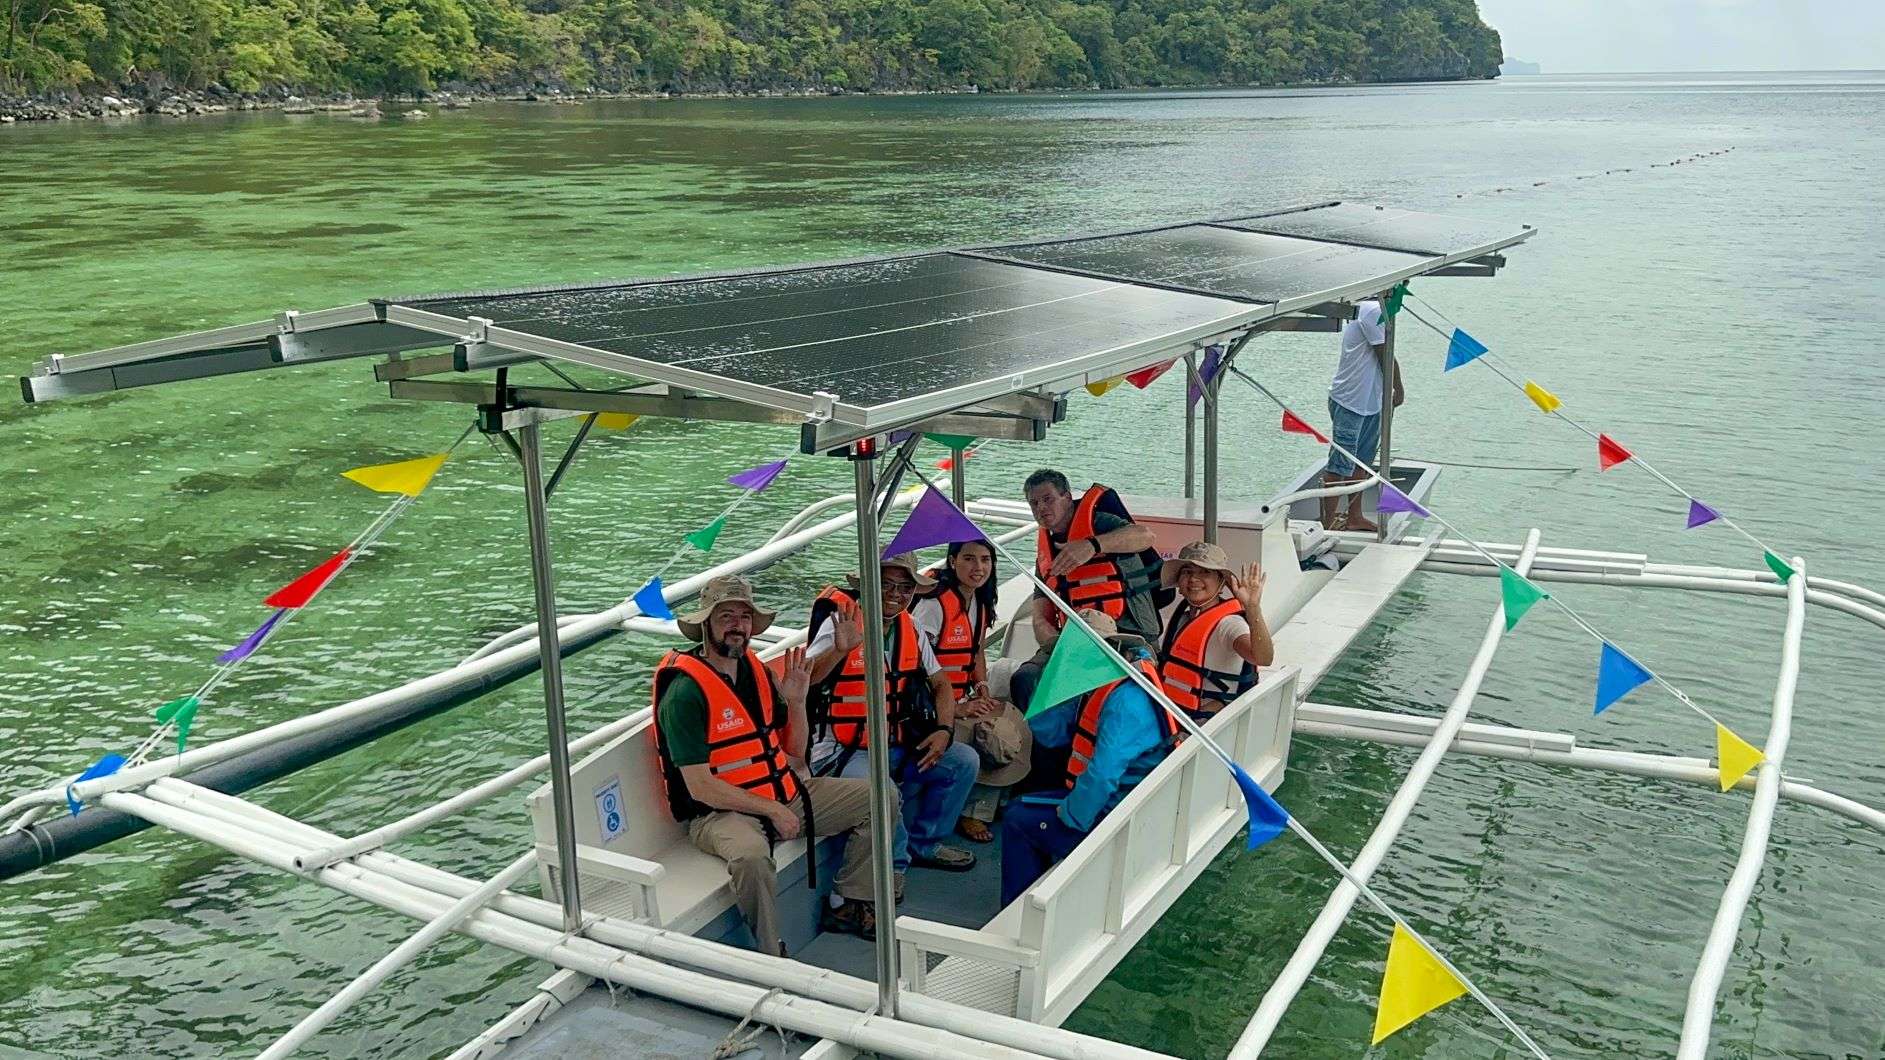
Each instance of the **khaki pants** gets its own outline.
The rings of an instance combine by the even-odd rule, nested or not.
[[[776,902],[776,869],[761,819],[744,813],[721,811],[696,818],[687,824],[690,838],[701,850],[727,861],[736,902],[763,953],[782,953]],[[818,838],[848,833],[843,865],[835,881],[835,892],[845,898],[868,902],[873,899],[869,781],[821,777],[808,781]],[[896,790],[889,792],[892,815],[901,812]]]

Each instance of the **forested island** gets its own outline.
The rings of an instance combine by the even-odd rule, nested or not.
[[[0,0],[7,14],[0,38],[0,95],[120,91],[142,99],[175,89],[256,94],[419,95],[445,88],[638,92],[935,90],[968,85],[999,89],[1331,83],[1495,77],[1502,55],[1499,33],[1482,23],[1474,0]]]

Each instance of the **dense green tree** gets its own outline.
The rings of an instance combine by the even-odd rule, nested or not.
[[[835,87],[855,89],[976,84],[999,88],[1364,81],[1493,77],[1501,55],[1499,35],[1481,22],[1474,0],[0,0],[0,92],[141,85],[176,87],[422,93],[443,85],[691,90]]]

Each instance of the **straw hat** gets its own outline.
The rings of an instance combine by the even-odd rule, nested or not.
[[[1006,787],[1017,783],[1030,772],[1033,742],[1032,732],[1020,711],[1010,703],[1003,703],[1000,710],[984,717],[957,719],[954,726],[955,740],[970,746],[977,752],[981,767],[977,779],[978,783],[994,787]]]
[[[936,580],[925,575],[920,568],[918,559],[913,551],[885,557],[880,564],[880,568],[896,568],[907,572],[915,583],[915,589],[920,593],[936,586]],[[853,589],[859,586],[860,576],[854,572],[846,576],[848,583]]]
[[[1231,563],[1226,551],[1218,544],[1202,541],[1196,541],[1183,546],[1176,556],[1163,562],[1160,574],[1161,585],[1168,588],[1175,586],[1182,568],[1188,565],[1218,572],[1224,576],[1226,589],[1238,582],[1238,572]]]
[[[751,584],[737,575],[724,575],[710,580],[699,595],[696,610],[676,616],[676,623],[683,635],[696,642],[703,641],[704,627],[715,608],[723,603],[742,602],[747,604],[753,609],[754,617],[751,635],[756,636],[769,628],[777,613],[757,606]]]

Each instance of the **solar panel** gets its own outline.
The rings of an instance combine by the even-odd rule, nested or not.
[[[1272,304],[1324,298],[1325,292],[1420,266],[1424,259],[1416,255],[1246,231],[1233,228],[1199,224],[1144,233],[1010,246],[996,251],[1000,256],[1047,266],[1095,272],[1184,287],[1249,302]]]
[[[456,318],[487,317],[496,327],[807,396],[819,391],[835,394],[842,403],[870,409],[1105,351],[1148,343],[1248,314],[1247,306],[1207,297],[1006,264],[949,252],[861,264],[700,280],[402,300],[398,305]]]
[[[1512,226],[1356,203],[1341,203],[1307,210],[1227,222],[1228,226],[1248,230],[1360,245],[1427,256],[1443,256],[1514,241]]]

